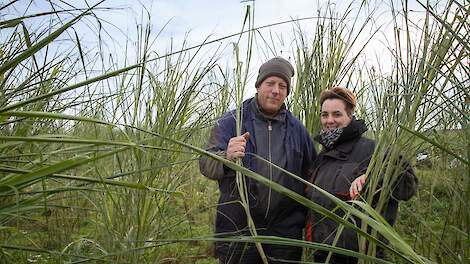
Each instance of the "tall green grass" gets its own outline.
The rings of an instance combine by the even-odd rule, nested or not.
[[[374,136],[378,141],[376,154],[369,167],[368,174],[377,183],[381,175],[386,175],[377,209],[385,205],[391,191],[391,186],[400,173],[392,170],[394,165],[403,157],[407,160],[414,161],[417,153],[426,149],[433,161],[432,167],[436,169],[433,185],[429,186],[429,179],[425,177],[416,199],[412,200],[411,205],[405,205],[408,211],[402,212],[415,227],[403,226],[408,232],[407,238],[414,241],[415,248],[418,244],[429,246],[433,251],[423,251],[414,248],[425,257],[441,263],[468,263],[468,215],[464,209],[468,206],[468,193],[465,188],[468,177],[468,153],[462,146],[468,146],[468,139],[464,135],[468,133],[468,103],[464,103],[468,95],[468,60],[464,57],[468,55],[468,42],[462,40],[468,37],[468,31],[464,30],[468,14],[458,2],[449,1],[439,14],[430,4],[422,7],[426,10],[423,20],[416,21],[406,2],[392,10],[395,36],[394,46],[390,47],[393,66],[390,74],[381,77],[371,68],[363,85],[370,90],[363,96],[370,95],[365,105],[371,115],[368,123],[372,124]],[[422,218],[444,204],[449,212],[437,229],[434,220]],[[443,188],[452,190],[452,195],[435,200],[433,193],[434,188]],[[365,199],[370,204],[376,188],[371,188]],[[380,154],[386,152],[391,153],[385,161]],[[450,134],[454,134],[452,142],[445,140]],[[449,225],[453,226],[454,232],[449,230]],[[424,235],[423,232],[430,232],[431,236]],[[444,259],[441,255],[447,255],[449,259]],[[430,210],[423,214],[423,208]],[[451,160],[455,161],[452,166]]]
[[[233,105],[239,105],[245,93],[254,43],[264,27],[254,28],[254,13],[248,11],[241,33],[223,37],[217,41],[238,37],[234,50],[234,64],[223,65],[219,51],[209,53],[215,42],[208,39],[200,45],[190,46],[183,42],[181,51],[170,47],[166,55],[154,56],[150,15],[144,24],[137,27],[137,48],[126,47],[133,55],[121,65],[102,56],[94,57],[72,28],[86,18],[88,23],[99,20],[99,5],[91,8],[57,10],[0,21],[0,256],[2,262],[32,261],[53,262],[193,262],[210,257],[211,229],[216,202],[216,187],[198,174],[195,160],[201,155],[207,155],[240,172],[239,180],[242,191],[244,177],[251,177],[348,227],[357,229],[363,239],[388,249],[390,262],[373,259],[374,246],[357,253],[325,245],[279,238],[255,236],[227,238],[232,241],[297,245],[307,248],[328,250],[355,256],[368,263],[468,263],[470,256],[470,215],[467,209],[470,199],[468,106],[469,102],[468,27],[468,3],[453,1],[438,9],[429,3],[423,5],[423,21],[416,21],[405,0],[402,6],[391,6],[391,14],[395,35],[389,47],[393,67],[370,66],[361,60],[362,52],[382,28],[365,32],[377,14],[369,11],[367,3],[351,4],[343,14],[331,8],[320,9],[312,37],[298,24],[295,44],[296,84],[289,100],[289,107],[305,124],[312,135],[319,131],[317,98],[321,91],[335,85],[344,85],[360,94],[359,116],[366,118],[378,147],[367,173],[373,179],[384,178],[378,209],[385,203],[394,180],[399,173],[396,169],[401,157],[414,163],[417,152],[427,151],[432,159],[430,167],[417,169],[421,187],[416,197],[401,206],[400,219],[395,228],[388,226],[370,206],[372,193],[368,193],[352,205],[330,197],[343,210],[361,219],[363,224],[360,228],[263,177],[201,149],[215,119]],[[38,17],[50,19],[50,24],[42,34],[33,31],[31,19]],[[60,53],[51,52],[58,46],[59,39],[68,36],[73,46],[60,46]],[[376,238],[379,233],[390,240],[390,246],[382,245]],[[0,8],[11,13],[14,2]],[[365,14],[367,20],[356,19]],[[391,154],[384,160],[384,151]],[[364,232],[369,226],[373,233]],[[93,65],[103,69],[97,72]]]

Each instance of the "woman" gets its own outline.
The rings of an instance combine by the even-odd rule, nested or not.
[[[324,147],[314,164],[311,180],[315,185],[344,200],[354,199],[361,191],[366,180],[364,175],[375,147],[375,142],[362,136],[367,129],[363,120],[357,120],[353,115],[356,104],[355,94],[344,88],[337,87],[322,92],[320,96],[322,132],[314,139]],[[413,196],[417,187],[417,179],[410,167],[406,165],[397,182],[386,207],[382,214],[392,226],[397,216],[398,200],[407,200]],[[320,243],[333,244],[339,225],[332,220],[312,211],[310,220],[312,241]],[[358,251],[357,235],[352,229],[344,228],[335,246],[352,250]],[[331,200],[314,189],[309,189],[308,194],[312,200],[332,211],[336,206]],[[358,259],[333,253],[329,263],[356,263]],[[329,252],[317,251],[313,254],[315,262],[324,263]],[[336,214],[343,216],[344,212],[337,210]],[[384,257],[381,251],[377,253],[378,257]]]

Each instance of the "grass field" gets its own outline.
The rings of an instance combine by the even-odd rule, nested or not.
[[[270,50],[261,29],[254,28],[254,13],[248,7],[241,34],[223,37],[219,41],[232,41],[233,57],[227,60],[211,41],[192,47],[183,44],[184,50],[170,50],[164,55],[152,53],[151,41],[155,34],[150,23],[138,26],[138,38],[135,45],[126,45],[126,59],[120,58],[117,54],[104,55],[108,46],[96,31],[98,47],[88,48],[74,28],[100,22],[99,6],[43,10],[30,16],[16,14],[14,6],[25,3],[14,1],[7,3],[0,2],[0,21],[0,263],[218,263],[212,256],[213,229],[218,195],[217,184],[199,174],[197,159],[202,155],[211,155],[202,149],[214,120],[224,112],[239,105],[248,88],[249,76],[257,69],[249,68],[254,50]],[[390,240],[388,263],[470,263],[470,131],[468,127],[470,104],[469,1],[452,1],[422,2],[422,19],[417,19],[406,3],[392,2],[383,13],[373,13],[368,3],[354,1],[346,12],[338,13],[330,6],[321,7],[314,32],[306,31],[294,21],[290,24],[295,30],[291,61],[296,65],[295,86],[288,100],[288,107],[305,125],[313,137],[320,130],[318,93],[335,85],[347,86],[359,96],[357,116],[365,119],[370,128],[368,136],[377,140],[377,150],[367,172],[372,179],[396,177],[395,167],[401,154],[415,166],[419,181],[419,192],[412,200],[401,204],[398,223],[392,228],[377,217],[369,205],[372,195],[368,193],[354,205],[332,199],[344,210],[362,220],[364,229],[370,228],[375,231],[361,236],[372,242],[379,233]],[[373,29],[375,19],[385,13],[390,15],[394,34],[386,36],[387,60],[370,61],[365,50],[385,34],[380,27]],[[237,164],[225,161],[227,166],[244,173],[236,177],[251,177],[329,217],[332,212],[323,212],[313,201],[303,200],[259,175],[245,171]],[[279,238],[276,243],[295,243],[306,248],[305,261],[312,261],[309,254],[316,246],[304,241],[287,241]],[[375,263],[372,253],[362,250],[360,263]],[[273,238],[253,237],[244,239],[253,242],[273,242]],[[391,187],[384,184],[381,201],[386,200]],[[417,154],[426,152],[428,159],[417,162]],[[346,226],[352,225],[345,219],[334,219]],[[386,159],[380,156],[386,150],[392,154]],[[368,17],[363,21],[354,20],[359,15]],[[47,22],[38,25],[37,18]]]

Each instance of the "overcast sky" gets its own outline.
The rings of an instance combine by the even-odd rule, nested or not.
[[[112,10],[104,10],[96,12],[103,21],[107,33],[113,38],[115,42],[106,42],[109,51],[118,54],[123,54],[126,42],[133,43],[137,40],[136,25],[141,24],[148,24],[147,11],[150,16],[150,23],[152,28],[151,47],[152,52],[159,55],[165,54],[169,49],[170,43],[173,43],[173,51],[180,49],[184,39],[188,41],[187,47],[201,43],[204,39],[213,40],[241,31],[247,4],[254,5],[255,27],[267,25],[287,20],[318,16],[319,7],[324,10],[329,1],[319,0],[261,0],[251,1],[229,0],[146,0],[135,1],[125,0],[108,0],[99,6],[112,8]],[[281,55],[286,58],[292,57],[293,39],[293,32],[296,28],[294,22],[261,30],[262,38],[258,36],[250,71],[253,80],[259,66],[265,60],[276,55]],[[362,37],[366,39],[374,29],[381,26],[381,31],[365,52],[368,60],[376,60],[378,56],[385,56],[385,44],[388,40],[393,40],[390,12],[390,1],[367,1],[369,10],[375,10],[375,19],[372,26]],[[86,30],[86,26],[97,27],[92,18],[85,18],[82,24],[74,26],[82,42],[93,52],[98,38]],[[39,0],[33,1],[21,0],[14,5],[20,14],[29,6],[27,13],[42,12],[50,10],[50,6],[47,1]],[[211,48],[223,47],[225,59],[233,57],[233,50],[230,44],[238,38],[226,39],[223,43],[211,45]],[[343,14],[350,1],[339,0],[330,2],[336,12]],[[300,22],[302,30],[308,33],[314,31],[315,18]],[[65,2],[77,7],[85,7],[84,0],[70,0]],[[275,41],[271,49],[266,49],[266,45],[259,43],[264,39],[269,41],[271,35]],[[422,10],[415,1],[410,1],[409,8],[413,10]],[[363,1],[352,1],[352,13],[357,12],[357,7]],[[51,1],[65,8],[64,1]],[[88,4],[99,2],[88,0]],[[421,13],[417,12],[415,17],[419,17]],[[351,16],[351,25],[355,17]],[[133,53],[136,47],[130,47]],[[246,41],[241,43],[246,46]]]
[[[192,44],[201,43],[207,36],[211,40],[241,31],[247,4],[254,5],[255,23],[256,27],[267,25],[287,20],[318,16],[319,7],[324,11],[329,3],[337,13],[343,14],[348,5],[352,2],[351,13],[356,14],[358,7],[362,1],[351,1],[341,0],[337,1],[317,0],[259,0],[251,1],[229,0],[148,0],[133,1],[117,0],[107,0],[104,5],[118,8],[117,10],[106,12],[101,12],[100,16],[126,32],[132,31],[137,23],[142,21],[144,7],[150,13],[152,29],[155,34],[161,31],[155,49],[159,49],[168,45],[171,37],[178,46],[185,37]],[[391,15],[391,1],[367,1],[369,11],[375,10],[374,29],[381,27],[383,31],[383,35],[387,35],[392,26]],[[291,48],[291,39],[294,23],[281,26],[274,26],[260,31],[267,38],[270,33],[284,40],[276,44],[278,51],[289,53]],[[301,22],[302,30],[312,32],[316,22],[315,18]],[[410,1],[407,6],[412,10],[423,10],[416,1]],[[400,9],[400,1],[393,1],[396,9]],[[364,20],[364,17],[359,17],[359,21]],[[228,41],[236,41],[235,37]],[[418,16],[419,12],[412,14]],[[353,15],[350,21],[352,25]],[[364,39],[369,35],[365,34]]]
[[[305,0],[275,0],[259,0],[246,2],[237,0],[199,0],[195,1],[171,0],[163,0],[134,2],[115,0],[110,0],[104,4],[109,7],[111,2],[117,9],[112,11],[100,12],[100,16],[130,36],[136,36],[128,32],[134,32],[136,24],[145,23],[146,17],[146,12],[149,12],[154,36],[161,31],[152,46],[152,50],[161,55],[167,52],[170,40],[173,40],[173,50],[178,50],[181,46],[184,39],[188,40],[190,46],[201,43],[205,39],[213,40],[241,31],[247,5],[254,6],[254,21],[255,27],[263,26],[285,21],[318,16],[319,8],[325,9],[329,1]],[[266,59],[280,55],[293,62],[293,32],[296,28],[294,22],[262,29],[260,33],[263,37],[257,36],[250,69],[249,87],[253,84],[258,68]],[[226,39],[221,45],[224,49],[224,61],[234,57],[230,42],[235,42],[237,38]],[[303,31],[313,32],[316,19],[308,19],[300,23]],[[343,13],[349,1],[338,1],[340,4],[331,4],[338,13]],[[270,42],[271,35],[275,43],[268,45],[273,49],[266,49],[266,45],[262,44],[263,38]],[[353,5],[353,12],[357,12],[357,7],[361,1],[356,1]],[[214,44],[209,47],[216,49],[219,44]],[[246,46],[246,42],[241,41],[242,49]],[[113,36],[120,35],[117,31]]]
[[[294,19],[316,16],[319,5],[325,6],[327,1],[305,0],[298,0],[294,1],[284,0],[271,1],[267,0],[260,0],[245,2],[237,0],[157,0],[153,1],[147,0],[138,1],[108,0],[102,6],[116,8],[113,10],[96,12],[102,19],[108,22],[107,32],[117,41],[109,48],[113,50],[125,49],[123,44],[125,38],[132,42],[136,40],[135,28],[137,24],[147,24],[147,11],[150,15],[153,35],[151,50],[159,55],[167,53],[172,40],[173,45],[172,50],[179,50],[182,46],[184,39],[188,41],[187,46],[192,46],[201,43],[206,39],[213,40],[241,31],[245,14],[248,5],[254,6],[255,27],[257,27]],[[266,38],[269,38],[271,33],[276,43],[271,46],[276,50],[262,50],[258,48],[267,46],[260,43],[254,51],[250,68],[250,74],[249,87],[253,86],[258,67],[268,58],[280,55],[292,61],[292,39],[294,24],[290,23],[264,29],[259,32]],[[222,49],[222,61],[230,61],[233,57],[233,49],[230,43],[236,41],[236,36],[222,42],[210,45],[207,49]],[[303,30],[312,30],[315,20],[311,19],[302,22]],[[94,38],[85,38],[83,34],[79,37],[86,41]],[[246,47],[246,41],[241,41],[242,49]],[[263,41],[258,36],[257,41]],[[90,42],[90,46],[94,45]]]
[[[150,14],[153,33],[161,32],[158,37],[160,41],[153,47],[157,50],[167,47],[171,38],[176,46],[180,45],[186,38],[191,46],[200,43],[205,39],[213,40],[238,32],[242,29],[243,21],[247,4],[254,5],[255,27],[267,25],[288,20],[315,16],[318,9],[317,0],[299,0],[295,1],[283,0],[274,1],[266,0],[260,0],[245,2],[237,0],[199,0],[195,1],[171,0],[165,0],[132,2],[117,0],[111,0],[105,4],[113,3],[114,7],[123,8],[110,12],[102,12],[100,16],[124,31],[132,32],[137,24],[141,22],[142,16],[147,10]],[[290,52],[290,45],[289,36],[294,25],[293,23],[282,26],[277,26],[262,30],[262,33],[268,34],[272,32],[276,37],[283,37],[285,42],[277,43],[276,48],[284,53]],[[309,25],[313,29],[314,20],[304,21],[302,25]],[[325,5],[327,1],[320,1],[320,5]],[[226,41],[236,41],[236,37]],[[268,53],[263,57],[269,57]]]

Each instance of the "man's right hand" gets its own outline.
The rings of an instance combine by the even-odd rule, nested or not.
[[[244,134],[240,136],[234,137],[229,140],[226,152],[226,158],[229,160],[233,161],[239,158],[243,158],[245,156],[245,152],[246,144],[249,138],[249,132],[245,132]]]

